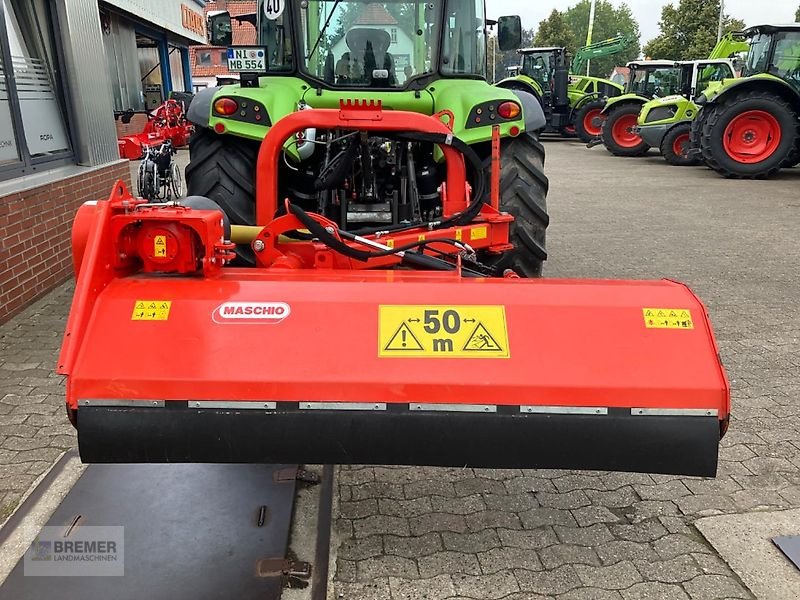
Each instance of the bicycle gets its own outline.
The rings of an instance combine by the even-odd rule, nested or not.
[[[173,158],[177,151],[170,140],[167,140],[157,147],[147,147],[144,152],[144,156],[139,166],[137,188],[139,196],[149,201],[160,200],[168,201],[180,198],[182,194],[182,179],[179,167]]]

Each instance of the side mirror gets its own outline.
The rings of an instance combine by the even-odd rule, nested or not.
[[[232,30],[230,14],[226,11],[214,11],[208,13],[208,20],[207,27],[209,43],[214,46],[228,46],[232,45]]]
[[[498,46],[501,51],[508,51],[518,49],[522,43],[522,28],[520,16],[514,15],[512,16],[502,16],[497,19],[498,29]]]

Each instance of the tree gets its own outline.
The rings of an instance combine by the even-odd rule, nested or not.
[[[708,56],[716,44],[720,9],[720,0],[679,0],[678,8],[669,3],[663,7],[660,23],[661,34],[649,42],[644,48],[644,52],[647,57],[655,59],[689,60],[701,59]],[[745,29],[745,25],[743,21],[725,15],[723,21],[723,33]]]
[[[617,55],[596,59],[591,62],[590,74],[594,76],[607,77],[615,66],[624,64],[639,57],[641,50],[639,42],[640,36],[639,26],[630,9],[623,1],[617,8],[607,0],[598,0],[596,10],[592,41],[596,42],[623,35],[632,35],[637,41],[627,49]],[[590,0],[581,0],[567,10],[565,14],[566,22],[575,35],[578,48],[585,44],[588,32],[588,24],[591,4]],[[577,48],[570,47],[570,51],[574,52]]]
[[[564,14],[554,8],[548,18],[540,22],[538,30],[535,36],[535,46],[551,46],[573,48],[577,46],[574,32],[570,29]]]
[[[800,22],[800,7],[799,7],[796,12],[795,15],[795,20],[796,22]]]

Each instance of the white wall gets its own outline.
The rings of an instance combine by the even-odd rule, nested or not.
[[[101,0],[106,4],[116,7],[142,19],[176,34],[199,43],[206,43],[206,35],[191,30],[184,26],[181,4],[201,17],[201,22],[205,22],[202,7],[192,0]]]

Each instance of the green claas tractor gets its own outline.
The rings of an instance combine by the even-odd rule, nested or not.
[[[533,94],[542,106],[547,120],[546,130],[570,137],[577,135],[580,139],[587,142],[600,133],[598,119],[605,98],[617,96],[623,93],[623,86],[609,80],[581,74],[591,59],[616,55],[637,42],[634,36],[619,36],[580,48],[570,63],[567,48],[559,47],[526,48],[519,51],[522,59],[518,74],[498,82],[497,86]]]
[[[700,109],[694,102],[712,83],[735,76],[734,63],[719,62],[723,59],[733,59],[738,55],[748,51],[749,45],[743,38],[741,33],[729,33],[722,37],[710,54],[708,61],[696,61],[688,94],[654,99],[644,105],[639,113],[638,126],[638,133],[649,146],[659,148],[662,155],[669,164],[676,166],[690,166],[698,163],[700,159],[691,152],[690,136],[692,124]]]
[[[747,29],[743,35],[751,42],[741,78],[725,80],[709,85],[696,102],[702,108],[692,126],[693,151],[699,151],[706,164],[727,178],[765,178],[774,175],[782,168],[796,165],[800,159],[800,137],[797,132],[800,125],[800,23],[785,25],[761,25]]]
[[[711,83],[736,76],[733,64],[726,60],[710,60],[683,64],[688,69],[691,65],[691,78],[690,85],[685,94],[653,99],[642,106],[638,118],[638,126],[637,133],[648,147],[658,148],[667,163],[676,166],[688,166],[697,164],[698,160],[691,153],[690,137],[692,122],[698,113],[699,108],[694,101]]]
[[[625,94],[608,100],[602,114],[605,118],[603,124],[601,141],[611,153],[618,156],[633,157],[645,155],[651,147],[639,134],[638,121],[640,112],[645,104],[653,99],[673,96],[690,97],[692,87],[700,78],[699,70],[712,66],[708,73],[721,77],[725,74],[734,75],[730,60],[706,60],[704,61],[647,61],[630,63],[631,74]],[[596,141],[589,146],[597,145]]]
[[[498,184],[499,208],[515,217],[509,235],[511,246],[504,252],[477,257],[498,271],[539,277],[546,256],[545,233],[549,221],[546,206],[547,179],[543,172],[544,151],[535,134],[546,125],[540,105],[528,94],[492,86],[486,81],[488,27],[496,25],[500,50],[516,50],[522,41],[520,17],[511,16],[488,22],[483,1],[459,0],[369,2],[365,0],[259,0],[256,13],[232,18],[251,23],[257,30],[258,46],[227,48],[229,70],[240,72],[240,84],[202,90],[193,101],[188,116],[197,129],[190,143],[190,162],[186,170],[188,194],[208,197],[222,207],[233,225],[259,225],[255,208],[256,162],[261,143],[270,128],[297,110],[375,106],[384,111],[399,110],[436,116],[452,130],[447,140],[414,132],[363,132],[343,130],[304,130],[290,137],[283,146],[277,173],[279,197],[336,221],[341,230],[365,233],[401,230],[424,222],[434,228],[442,213],[441,191],[447,175],[439,143],[451,144],[464,154],[475,203],[488,202],[492,156],[498,156],[503,175]],[[231,46],[231,16],[222,10],[209,14],[209,39],[213,45]],[[253,264],[253,249],[244,244],[236,248],[239,264]]]

